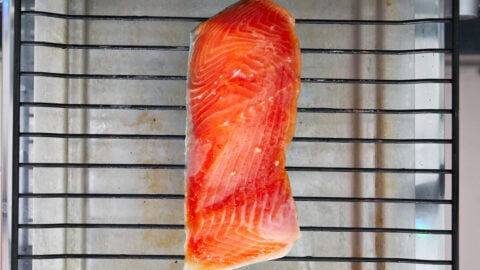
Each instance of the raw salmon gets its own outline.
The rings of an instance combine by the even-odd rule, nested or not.
[[[193,32],[189,61],[187,109],[187,123],[186,214],[185,269],[231,269],[284,256],[300,236],[295,203],[292,197],[289,179],[285,169],[285,156],[287,147],[293,136],[296,118],[296,106],[300,88],[300,51],[298,39],[294,30],[294,18],[283,8],[270,0],[243,0],[231,6],[217,15],[199,25]]]

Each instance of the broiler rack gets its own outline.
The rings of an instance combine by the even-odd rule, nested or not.
[[[173,163],[44,162],[40,160],[30,161],[27,148],[35,139],[90,140],[165,140],[180,143],[186,138],[181,134],[82,133],[40,132],[29,130],[27,121],[32,109],[39,108],[120,111],[124,110],[185,112],[185,106],[177,104],[110,104],[38,102],[27,96],[29,92],[24,89],[34,88],[33,80],[40,77],[77,80],[87,80],[166,81],[186,81],[186,75],[126,74],[90,74],[51,72],[30,69],[33,65],[33,53],[36,48],[55,48],[65,50],[83,50],[88,51],[103,50],[189,52],[186,45],[119,44],[68,44],[38,40],[28,31],[33,18],[42,17],[69,21],[162,22],[201,22],[208,18],[193,16],[109,15],[67,14],[35,10],[33,1],[3,1],[4,14],[11,15],[5,27],[12,31],[5,34],[11,39],[2,48],[11,55],[4,56],[4,69],[11,73],[5,76],[3,108],[3,143],[9,151],[2,159],[2,200],[3,220],[2,243],[8,243],[2,250],[2,269],[36,269],[33,262],[55,260],[150,261],[169,262],[179,269],[183,256],[175,252],[166,254],[121,253],[33,253],[32,247],[24,244],[29,242],[27,231],[54,229],[82,229],[143,230],[182,231],[184,227],[180,224],[102,222],[98,223],[66,222],[37,223],[28,221],[28,203],[37,199],[63,199],[144,200],[183,201],[183,195],[176,193],[140,193],[118,192],[107,193],[33,192],[27,188],[30,171],[35,168],[168,170],[183,171],[184,164]],[[331,173],[385,175],[437,175],[446,190],[438,192],[441,196],[410,197],[360,196],[295,195],[296,203],[309,202],[327,203],[413,205],[442,206],[448,221],[444,228],[365,226],[319,226],[301,225],[302,233],[331,233],[389,235],[409,235],[415,238],[426,236],[439,236],[445,239],[446,256],[441,258],[424,258],[400,256],[383,256],[381,252],[373,256],[363,256],[353,253],[348,256],[305,256],[289,255],[273,263],[298,263],[318,265],[333,263],[341,265],[351,265],[352,269],[367,269],[373,265],[377,267],[399,267],[398,269],[425,269],[421,267],[439,267],[427,269],[459,269],[458,258],[459,123],[459,72],[458,43],[459,0],[452,0],[451,5],[451,16],[418,18],[397,20],[373,19],[297,19],[297,25],[308,25],[384,26],[427,25],[443,26],[451,29],[452,36],[445,46],[437,48],[383,49],[302,48],[302,55],[323,54],[334,55],[411,56],[427,54],[442,55],[451,58],[451,68],[444,77],[391,79],[385,78],[323,78],[311,76],[302,77],[302,83],[337,85],[443,85],[451,98],[450,103],[443,108],[382,108],[299,107],[299,113],[364,115],[368,117],[434,115],[450,119],[451,123],[445,127],[445,137],[431,138],[407,138],[311,136],[296,136],[293,142],[368,145],[379,147],[383,145],[437,145],[445,148],[446,165],[436,168],[366,166],[314,166],[288,165],[287,170],[294,173]],[[83,269],[89,269],[83,262]],[[354,241],[363,241],[353,237]]]

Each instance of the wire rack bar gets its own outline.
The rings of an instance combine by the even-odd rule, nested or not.
[[[453,81],[450,79],[428,78],[424,79],[398,79],[394,80],[384,79],[345,79],[341,78],[337,79],[331,78],[302,78],[301,81],[305,83],[335,83],[339,84],[341,83],[370,84],[422,84],[429,83],[448,84]]]
[[[101,79],[134,80],[177,80],[186,81],[186,76],[180,75],[146,75],[124,74],[78,74],[56,73],[50,72],[28,71],[23,71],[19,74],[22,76],[32,76],[47,77],[71,79]],[[360,79],[338,78],[301,78],[301,82],[308,83],[345,83],[368,84],[413,84],[436,83],[440,83],[444,84],[451,83],[451,79],[432,78],[418,79],[398,79],[394,80],[384,79]]]
[[[305,142],[321,142],[344,143],[373,143],[396,144],[451,144],[453,140],[449,139],[406,139],[372,138],[346,138],[312,137],[294,137],[292,141]]]
[[[178,224],[121,224],[99,223],[47,223],[43,224],[19,224],[19,228],[24,229],[45,229],[68,228],[74,228],[97,229],[148,229],[171,230],[182,230],[185,228],[184,225]]]
[[[192,22],[201,22],[207,20],[209,17],[176,16],[142,16],[120,15],[93,15],[65,14],[42,11],[26,10],[21,12],[22,15],[40,16],[73,20],[103,20],[126,21],[169,21]],[[336,24],[359,25],[405,25],[431,23],[441,23],[443,24],[452,22],[452,18],[425,18],[419,19],[397,20],[355,20],[317,19],[305,19],[300,18],[296,19],[296,24]]]
[[[171,134],[173,135],[164,134],[166,135],[152,134],[86,134],[48,133],[24,132],[20,133],[20,137],[41,138],[50,138],[73,139],[140,139],[163,140],[185,140],[185,135],[177,135]]]
[[[18,198],[75,198],[98,199],[108,198],[111,199],[174,199],[183,200],[185,195],[175,194],[133,194],[111,193],[37,193],[20,193]],[[432,199],[422,199],[400,198],[382,198],[374,197],[370,198],[350,197],[318,197],[294,196],[295,201],[322,202],[351,202],[374,203],[416,203],[439,204],[451,204],[452,200]]]
[[[297,112],[320,113],[354,113],[377,114],[451,114],[453,110],[447,109],[356,109],[334,108],[305,108],[299,107]]]
[[[139,75],[117,74],[69,74],[63,73],[43,72],[23,71],[19,74],[22,76],[27,76],[50,77],[54,78],[77,79],[107,79],[130,80],[165,80],[182,81],[186,81],[186,76],[172,75]]]
[[[79,104],[35,102],[20,102],[20,106],[25,107],[57,108],[70,109],[104,109],[127,110],[180,110],[185,111],[187,106],[179,105],[159,105],[117,104]],[[301,113],[355,113],[378,114],[451,114],[453,110],[447,109],[361,109],[339,108],[321,108],[309,107],[310,108],[300,107],[296,110]]]
[[[435,48],[414,49],[396,50],[385,50],[387,49],[382,50],[364,49],[340,49],[336,48],[332,49],[312,48],[302,48],[301,51],[305,54],[313,54],[317,53],[328,54],[346,54],[351,55],[362,54],[385,55],[405,55],[433,53],[444,54],[449,54],[453,51],[451,49]]]
[[[24,229],[54,229],[63,228],[67,229],[74,228],[97,229],[147,229],[170,230],[183,230],[186,228],[181,224],[126,224],[104,223],[46,223],[42,224],[19,224],[19,228]],[[417,234],[447,235],[451,235],[452,230],[421,229],[399,228],[381,228],[373,227],[375,228],[363,227],[336,227],[314,226],[300,226],[300,231],[325,232],[355,232],[378,233],[394,233]]]
[[[25,76],[32,76],[49,77],[71,79],[107,79],[130,80],[178,80],[185,81],[187,76],[179,75],[157,75],[113,74],[77,74],[55,73],[49,72],[27,71],[22,71],[20,75]],[[343,83],[366,84],[412,84],[435,83],[452,83],[451,79],[428,78],[424,79],[398,79],[394,80],[382,79],[359,79],[337,78],[301,78],[301,82],[308,83]]]
[[[349,197],[314,197],[294,196],[295,201],[323,202],[350,202],[373,203],[415,203],[438,204],[451,204],[452,202],[451,200],[439,199],[421,199],[399,198],[385,198],[373,197],[369,198]]]
[[[451,186],[453,202],[451,213],[453,234],[452,241],[451,258],[452,256],[452,270],[459,270],[459,180],[460,182],[459,175],[460,170],[459,165],[459,153],[460,149],[459,142],[459,132],[460,128],[459,123],[459,111],[460,105],[459,101],[460,97],[459,60],[459,23],[460,17],[459,0],[452,0],[452,7],[453,20],[452,29],[452,43],[451,45],[453,49],[452,62],[452,101],[453,115],[451,132],[453,141],[452,148],[452,188]]]
[[[166,135],[152,134],[92,134],[52,133],[30,132],[21,132],[19,137],[40,138],[48,138],[71,139],[131,139],[172,140],[184,140],[186,135],[164,134]],[[343,143],[374,143],[397,144],[451,144],[453,140],[449,139],[395,139],[383,138],[346,138],[324,137],[294,137],[292,141],[303,142],[320,142]]]
[[[190,46],[176,46],[154,45],[127,45],[105,44],[70,44],[50,42],[38,41],[22,41],[22,46],[38,46],[55,48],[68,49],[77,49],[100,50],[149,50],[172,51],[188,51]]]
[[[302,261],[325,262],[342,262],[375,263],[404,263],[415,264],[438,265],[452,265],[452,260],[428,260],[422,259],[400,258],[393,258],[349,257],[319,257],[313,256],[299,257],[288,256],[275,260],[278,261]],[[161,255],[127,254],[41,254],[31,255],[21,254],[17,256],[20,259],[39,259],[43,260],[50,259],[133,259],[164,260],[184,260],[184,255]]]
[[[31,107],[52,108],[75,109],[104,109],[127,110],[180,110],[185,111],[186,107],[182,105],[140,105],[134,104],[130,105],[116,104],[77,104],[57,103],[35,102],[21,102],[20,105],[24,107]]]
[[[143,260],[141,259],[162,260],[183,260],[185,256],[181,255],[154,255],[132,254],[87,254],[81,253],[83,254],[49,254],[35,255],[19,254],[17,258],[22,259],[44,260],[51,259],[136,259]]]
[[[41,163],[23,162],[19,164],[20,167],[29,168],[39,167],[48,168],[108,168],[129,169],[171,169],[182,170],[185,168],[183,164],[111,164],[89,163]]]
[[[38,46],[55,48],[68,49],[106,50],[148,50],[171,51],[188,51],[190,46],[185,46],[179,45],[175,46],[159,45],[139,45],[117,44],[70,44],[39,41],[21,41],[22,46]],[[350,54],[363,54],[386,55],[400,55],[423,54],[431,53],[448,54],[452,53],[452,49],[442,48],[407,49],[403,50],[383,50],[351,49],[327,48],[324,49],[320,48],[301,48],[301,52],[305,54]]]
[[[330,172],[353,172],[376,173],[424,173],[429,174],[433,173],[444,174],[450,174],[453,172],[449,169],[419,169],[397,168],[366,168],[344,167],[287,167],[287,171],[307,171]]]
[[[294,257],[288,256],[277,260],[280,261],[302,261],[325,262],[347,262],[370,263],[405,263],[414,264],[437,265],[451,265],[453,261],[449,260],[429,260],[421,259],[399,258],[381,258],[377,257],[373,258],[365,257],[312,257],[314,256],[308,257]]]
[[[153,199],[157,200],[162,199],[172,199],[183,200],[185,195],[173,194],[135,194],[107,193],[103,194],[87,193],[22,193],[18,196],[21,198],[75,198],[98,199],[106,199],[104,198],[113,199]]]
[[[21,27],[22,23],[20,11],[21,4],[21,0],[15,0],[8,3],[14,5],[14,9],[13,44],[13,109],[12,116],[13,120],[12,135],[12,151],[11,155],[12,161],[12,184],[11,188],[12,200],[12,207],[10,210],[12,214],[11,229],[11,247],[10,256],[11,270],[18,270],[19,230],[18,232],[19,214],[20,211],[19,206],[20,178],[19,162],[20,158],[19,154],[20,150],[20,139],[19,135],[20,131],[20,108],[19,104],[20,100],[21,79],[19,75],[21,70]]]
[[[113,164],[97,163],[46,163],[20,162],[19,167],[31,168],[35,167],[54,168],[101,168],[146,169],[175,169],[184,170],[184,164],[119,164],[111,163]],[[447,169],[424,169],[402,168],[366,168],[344,167],[312,167],[286,166],[287,171],[301,171],[324,172],[348,172],[381,173],[417,173],[433,174],[431,173],[440,174],[451,174],[453,170]]]

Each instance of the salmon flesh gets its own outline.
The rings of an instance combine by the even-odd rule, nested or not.
[[[300,236],[296,206],[292,196],[289,179],[285,168],[287,147],[293,137],[296,120],[297,99],[300,91],[301,56],[299,42],[294,29],[295,21],[288,11],[270,0],[242,0],[197,26],[192,35],[189,63],[187,103],[186,178],[186,220],[185,269],[231,269],[284,256]]]

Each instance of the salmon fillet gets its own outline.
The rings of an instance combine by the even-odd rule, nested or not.
[[[296,106],[300,88],[300,51],[298,39],[294,30],[294,18],[284,9],[270,0],[242,0],[199,25],[193,32],[189,61],[187,105],[186,178],[186,218],[185,269],[231,269],[284,256],[291,248],[300,235],[295,203],[292,197],[289,180],[285,167],[285,154],[294,132],[296,117]]]

